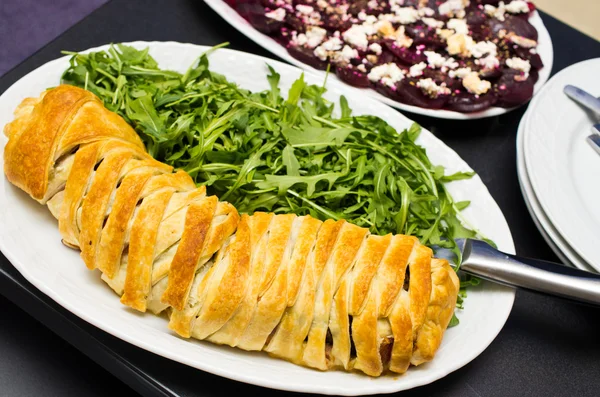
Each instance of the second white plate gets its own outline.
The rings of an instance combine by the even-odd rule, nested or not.
[[[324,76],[325,72],[314,68],[292,57],[284,47],[273,39],[257,30],[223,0],[203,0],[210,7],[227,22],[247,37],[280,58],[292,64],[307,70],[320,74]],[[358,88],[342,83],[347,87],[356,91],[358,95],[367,95],[398,109],[435,118],[467,120],[497,116],[508,112],[516,108],[508,108],[492,107],[483,111],[474,113],[461,113],[456,111],[428,109],[401,103],[393,100],[369,88]],[[550,35],[537,11],[536,10],[528,21],[538,30],[538,45],[537,50],[545,66],[539,72],[539,79],[534,87],[534,94],[538,92],[550,76],[553,64],[553,47]],[[334,73],[327,78],[341,82]]]
[[[529,113],[529,109],[523,116],[519,125],[517,137],[517,169],[519,182],[525,203],[536,226],[544,239],[553,251],[564,264],[572,266],[588,271],[594,271],[568,244],[561,236],[545,214],[536,196],[528,176],[525,161],[523,150],[524,138],[524,131]]]
[[[598,250],[598,236],[600,232],[600,207],[597,202],[600,195],[600,157],[588,144],[585,139],[591,132],[592,123],[599,121],[563,93],[564,85],[571,84],[583,88],[596,96],[600,95],[600,81],[597,76],[600,65],[600,57],[572,65],[555,75],[533,100],[529,107],[528,116],[525,122],[523,150],[526,168],[534,192],[544,212],[553,226],[566,242],[587,264],[600,271],[600,250]]]

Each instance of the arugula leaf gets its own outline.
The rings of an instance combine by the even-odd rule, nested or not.
[[[287,175],[292,176],[299,176],[300,174],[299,169],[300,171],[300,165],[294,153],[294,148],[288,144],[283,150],[282,155],[282,160],[283,164],[286,168],[287,172]]]

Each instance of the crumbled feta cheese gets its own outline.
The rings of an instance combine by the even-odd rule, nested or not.
[[[497,7],[488,4],[484,5],[484,12],[489,16],[497,19],[504,22],[505,18],[506,8],[504,2],[499,2]]]
[[[404,74],[403,70],[398,67],[395,63],[389,63],[381,65],[374,67],[369,73],[367,78],[371,81],[378,81],[385,85],[391,87],[395,87],[396,83],[400,81],[404,78]]]
[[[310,26],[305,34],[306,41],[305,43],[307,47],[312,48],[316,47],[323,41],[327,34],[327,32],[325,29],[314,26]],[[299,39],[302,34],[297,36]]]
[[[327,60],[327,59],[329,55],[328,51],[322,46],[317,46],[313,52],[313,54],[323,61]]]
[[[474,40],[468,35],[461,33],[456,33],[451,36],[447,38],[447,45],[446,49],[449,54],[452,55],[468,56],[471,54],[470,50],[474,45]]]
[[[325,9],[329,7],[329,3],[325,0],[318,0],[317,2],[317,6],[321,9]]]
[[[363,21],[363,25],[371,25],[375,23],[378,19],[376,16],[367,14],[363,11],[361,11],[357,16],[360,21]]]
[[[537,42],[535,40],[529,39],[525,37],[513,34],[509,36],[509,40],[513,43],[523,48],[532,48],[537,46]]]
[[[475,60],[475,63],[483,67],[484,70],[491,70],[496,68],[499,66],[499,62],[498,58],[494,55],[491,54],[487,56],[482,58],[480,58]]]
[[[330,2],[331,4],[336,6],[335,9],[336,12],[340,14],[346,14],[349,8],[349,4],[339,4],[340,2],[336,0],[330,0]]]
[[[407,48],[411,46],[414,40],[405,34],[405,28],[404,26],[400,26],[398,30],[396,31],[392,37],[395,41],[394,43],[399,47],[403,47]]]
[[[382,21],[394,22],[398,22],[398,17],[394,14],[380,14],[378,17],[379,20]]]
[[[315,11],[311,13],[306,17],[306,21],[307,25],[318,25],[321,20],[321,14],[317,11]]]
[[[528,13],[529,9],[528,5],[526,1],[518,0],[514,0],[505,6],[505,8],[507,12],[516,14],[517,13]]]
[[[396,21],[402,24],[410,24],[416,22],[419,18],[419,14],[417,10],[411,7],[399,7],[394,10],[397,17]]]
[[[410,67],[409,72],[410,76],[413,77],[417,77],[422,75],[424,70],[427,66],[428,65],[424,62],[420,62],[422,63],[415,64]]]
[[[370,9],[374,9],[378,7],[378,4],[376,0],[371,0],[367,3],[367,7]]]
[[[459,69],[449,71],[448,75],[452,78],[463,78],[467,75],[472,72],[471,68],[467,67],[462,67],[464,68],[457,68]]]
[[[419,16],[424,17],[432,17],[434,14],[435,16],[435,11],[432,9],[428,7],[423,7],[418,9]]]
[[[391,22],[386,20],[380,20],[375,26],[376,28],[378,33],[379,33],[384,37],[392,37],[395,33],[396,32]]]
[[[333,55],[333,59],[335,62],[348,63],[353,59],[358,57],[359,55],[357,50],[350,47],[351,46],[345,45],[342,50],[342,51],[335,52]]]
[[[365,33],[365,28],[361,25],[354,25],[344,32],[342,34],[343,39],[348,43],[362,50],[366,50],[368,43],[368,39],[366,31]]]
[[[372,15],[368,15],[363,24],[364,25],[371,25],[375,24],[378,20],[378,19],[376,16]]]
[[[513,57],[513,58],[506,59],[506,64],[509,68],[517,70],[522,71],[526,74],[528,74],[531,68],[530,62],[527,60],[522,59],[517,57]]]
[[[445,65],[444,64],[446,60],[446,58],[441,55],[440,54],[433,51],[424,51],[424,54],[427,58],[427,63],[433,68],[440,68]]]
[[[442,71],[444,71],[444,72],[448,69],[456,69],[459,65],[454,58],[450,57],[446,59],[442,67]]]
[[[464,0],[449,0],[439,5],[438,10],[441,15],[456,16],[460,18],[464,17],[465,13],[464,9],[466,4]]]
[[[367,72],[366,68],[364,64],[361,64],[357,66],[356,69],[363,73],[366,73]]]
[[[446,95],[450,94],[450,89],[446,87],[444,83],[438,85],[430,78],[425,78],[427,79],[422,79],[417,82],[417,87],[421,88],[424,93],[432,98],[436,98],[440,95]]]
[[[315,9],[311,6],[303,5],[304,4],[300,4],[296,5],[296,11],[300,13],[300,14],[307,15],[311,14],[314,10]]]
[[[307,36],[303,33],[297,34],[297,32],[293,30],[292,34],[291,43],[295,46],[304,46],[307,42],[308,41]]]
[[[446,40],[455,33],[453,30],[449,29],[437,29],[436,32],[436,34],[440,36],[443,40]]]
[[[444,26],[444,22],[436,20],[437,19],[426,17],[425,17],[421,19],[422,22],[429,27],[436,28],[441,28]]]
[[[369,45],[368,49],[377,55],[380,55],[382,52],[382,48],[380,44],[377,43],[373,43]]]
[[[330,38],[321,45],[325,50],[329,51],[333,51],[341,49],[343,44],[342,42],[339,38],[334,36]]]
[[[487,54],[496,55],[497,51],[497,47],[493,42],[489,41],[481,41],[469,47],[469,50],[472,56],[476,58],[480,58]]]
[[[487,16],[495,18],[501,21],[505,21],[504,13],[505,15],[505,10],[502,3],[497,7],[487,4],[484,5],[484,12]]]
[[[463,86],[466,88],[469,93],[477,95],[481,95],[486,93],[491,87],[491,83],[485,80],[481,80],[477,72],[472,72],[463,77],[462,82]]]
[[[330,56],[332,52],[336,51],[341,49],[343,44],[339,38],[334,36],[330,38],[317,47],[314,51],[314,55],[320,59],[324,61]]]
[[[274,10],[266,13],[265,16],[272,19],[279,21],[283,21],[285,19],[286,13],[286,12],[284,8],[278,8]]]
[[[466,20],[462,19],[457,19],[453,18],[448,21],[446,25],[448,29],[453,29],[456,33],[467,34],[469,33],[469,29]]]

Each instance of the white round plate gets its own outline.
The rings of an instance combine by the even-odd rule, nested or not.
[[[430,383],[465,365],[479,355],[492,341],[504,325],[512,307],[515,293],[513,289],[487,282],[469,291],[464,310],[459,313],[460,325],[449,329],[434,360],[428,364],[412,368],[404,376],[385,376],[375,379],[356,373],[345,373],[340,371],[322,372],[305,368],[272,358],[262,353],[252,353],[198,341],[179,338],[168,330],[166,318],[139,314],[120,304],[118,298],[100,279],[99,274],[87,270],[77,252],[62,245],[56,222],[47,210],[0,177],[0,249],[19,271],[34,285],[57,302],[84,320],[111,334],[137,346],[165,357],[220,376],[267,387],[292,391],[342,395],[357,395],[394,392]],[[293,81],[301,75],[301,69],[262,57],[230,50],[222,49],[210,54],[210,67],[249,90],[269,89],[266,77],[268,63],[280,73],[282,92],[287,92]],[[451,183],[448,188],[456,200],[471,200],[472,204],[464,212],[465,218],[506,252],[515,253],[510,231],[503,215],[479,177]],[[12,112],[24,97],[35,96],[48,87],[57,85],[62,72],[68,67],[68,58],[64,57],[48,63],[22,78],[0,97],[0,127],[12,119]],[[396,111],[372,99],[360,97],[343,85],[329,81],[326,98],[337,101],[344,94],[355,114],[371,114],[383,118],[399,131],[409,127],[413,123]],[[170,42],[132,42],[136,48],[148,48],[161,67],[184,72],[208,47]],[[450,172],[472,170],[458,155],[425,129],[418,141],[427,151],[433,163],[442,165]],[[304,73],[308,84],[322,84],[322,75]],[[7,140],[1,137],[1,146]]]
[[[600,232],[600,207],[597,202],[600,195],[600,157],[584,139],[592,133],[591,126],[597,119],[563,93],[564,86],[570,84],[581,87],[596,96],[600,96],[600,80],[596,77],[600,66],[600,57],[575,64],[563,70],[553,77],[534,99],[530,105],[524,131],[524,154],[526,169],[534,192],[544,212],[553,226],[566,242],[587,263],[600,272],[600,250],[598,250],[598,236]]]
[[[517,137],[517,169],[519,182],[525,203],[529,211],[536,226],[544,239],[553,251],[564,264],[579,268],[588,271],[594,271],[568,244],[560,235],[551,223],[542,209],[533,189],[527,173],[523,151],[524,133],[525,126],[529,111],[527,111],[523,116],[519,125]]]
[[[247,37],[280,58],[301,68],[325,75],[326,71],[318,70],[296,59],[289,54],[286,48],[267,35],[262,33],[257,30],[223,0],[205,0],[203,1],[227,22]],[[470,113],[463,113],[447,110],[437,110],[408,105],[395,101],[369,88],[357,88],[342,82],[346,86],[357,91],[358,95],[368,95],[388,105],[402,110],[435,118],[466,120],[497,116],[508,112],[516,108],[508,108],[492,107],[480,112]],[[545,66],[539,72],[539,78],[534,87],[534,94],[538,92],[550,76],[553,63],[553,48],[550,35],[537,11],[534,12],[528,21],[538,30],[538,46],[537,50]],[[328,78],[341,82],[333,72]]]

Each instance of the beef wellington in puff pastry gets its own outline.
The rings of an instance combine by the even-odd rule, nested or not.
[[[371,235],[368,230],[343,221],[321,221],[309,216],[264,214],[240,215],[232,205],[207,195],[204,187],[197,187],[189,175],[151,158],[135,131],[118,115],[107,110],[95,95],[77,87],[61,85],[34,98],[25,99],[15,111],[15,118],[4,130],[9,139],[4,151],[4,171],[9,181],[49,208],[58,221],[64,245],[80,250],[87,268],[100,270],[103,279],[120,297],[122,303],[141,312],[165,313],[169,318],[169,328],[184,338],[196,338],[252,351],[264,351],[273,356],[316,369],[358,370],[374,377],[387,372],[404,373],[411,366],[432,360],[453,314],[460,282],[446,261],[434,258],[431,250],[409,235]]]

